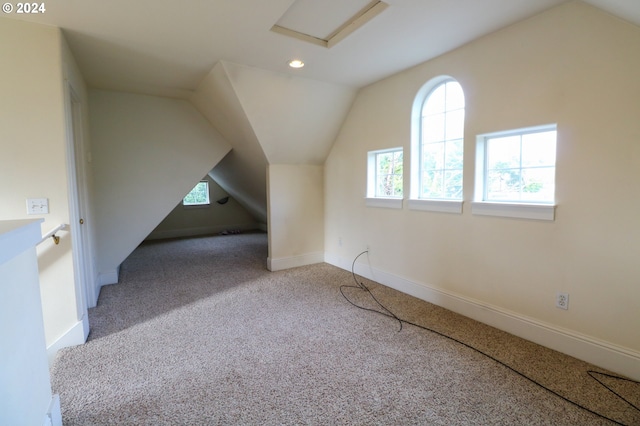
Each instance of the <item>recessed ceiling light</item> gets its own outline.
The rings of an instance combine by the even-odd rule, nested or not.
[[[303,61],[298,59],[294,59],[290,61],[288,65],[292,68],[296,68],[296,69],[304,67],[304,65],[305,65]]]

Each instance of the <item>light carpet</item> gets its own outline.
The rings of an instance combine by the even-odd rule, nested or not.
[[[395,319],[355,308],[342,297],[340,287],[356,285],[350,272],[323,263],[279,272],[266,271],[267,237],[263,233],[145,242],[121,265],[120,284],[103,287],[97,307],[90,310],[91,334],[86,344],[60,351],[52,369],[53,392],[60,394],[65,425],[530,425],[601,425],[616,424],[557,396],[475,350],[439,335],[405,323],[401,328]],[[398,317],[439,331],[486,353],[572,401],[623,425],[640,425],[640,412],[586,374],[590,370],[608,372],[367,280],[362,280],[375,296]],[[639,384],[603,375],[598,376],[628,401],[640,406]],[[356,304],[380,310],[364,290],[346,287],[343,292]]]

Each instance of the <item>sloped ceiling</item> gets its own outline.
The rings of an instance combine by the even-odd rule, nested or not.
[[[7,18],[28,20],[62,28],[84,76],[91,87],[156,95],[188,97],[217,63],[221,60],[358,88],[456,48],[479,37],[571,0],[386,0],[389,7],[330,50],[269,31],[298,2],[294,0],[216,0],[181,2],[166,0],[117,0],[101,1],[56,0],[46,3],[46,13],[32,15],[2,14]],[[640,4],[637,0],[588,0],[593,4],[610,12],[623,14],[626,19],[638,19]],[[286,63],[294,56],[302,58],[308,65],[301,70],[290,70]],[[322,14],[314,12],[314,20],[325,20],[323,14],[333,14],[342,2],[331,0],[336,6],[322,8]]]
[[[115,270],[122,262],[180,201],[196,182],[229,153],[231,147],[189,101],[149,96],[141,96],[119,92],[92,90],[89,99],[89,108],[93,113],[90,124],[91,129],[95,186],[94,200],[96,232],[96,250],[100,254],[96,265],[100,273]]]
[[[234,148],[212,173],[212,177],[261,221],[266,219],[266,164],[315,164],[322,163],[357,89],[461,46],[477,38],[561,4],[580,0],[384,0],[390,6],[332,48],[322,47],[273,32],[271,28],[291,11],[303,15],[305,6],[315,11],[307,22],[327,21],[344,8],[354,11],[354,3],[337,0],[215,0],[184,2],[169,0],[118,0],[100,1],[57,0],[46,3],[46,12],[32,15],[4,14],[2,19],[20,19],[61,27],[89,87],[94,88],[188,99],[204,114]],[[640,0],[584,0],[590,4],[640,26]],[[306,67],[296,70],[290,69],[286,62],[295,57],[305,60]]]
[[[342,86],[241,65],[227,63],[226,68],[229,73],[229,77],[248,120],[260,143],[270,164],[323,164],[341,125],[355,97],[356,91],[348,86]]]
[[[636,0],[584,0],[584,1],[613,15],[640,26],[640,3]]]
[[[233,197],[259,221],[263,223],[267,223],[266,198],[266,173],[267,159],[237,96],[234,88],[230,80],[224,62],[219,62],[205,78],[190,99],[197,108],[233,147],[233,151],[224,158],[209,174],[223,189]]]
[[[226,62],[219,62],[203,81],[190,100],[233,146],[233,150],[209,175],[259,220],[266,223],[266,184],[267,164],[322,164],[326,157],[355,96],[355,90],[351,88],[283,74]]]

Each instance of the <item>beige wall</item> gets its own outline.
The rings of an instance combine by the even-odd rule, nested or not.
[[[199,112],[188,101],[107,91],[90,90],[91,134],[95,187],[96,235],[97,265],[102,285],[118,281],[116,271],[122,262],[146,237],[193,187],[204,176],[229,152],[230,146]]]
[[[324,230],[324,198],[323,167],[314,165],[269,165],[267,172],[268,197],[269,269],[273,271],[301,265],[323,262],[324,246],[323,236]]]
[[[244,231],[259,229],[259,225],[253,217],[233,198],[227,193],[211,178],[207,175],[202,180],[208,181],[209,189],[209,196],[211,204],[206,206],[183,206],[181,201],[153,231],[146,239],[156,239],[208,235],[225,231],[238,230]],[[215,201],[228,197],[228,201],[224,204],[220,204]]]
[[[21,219],[41,217],[45,220],[41,227],[44,233],[62,223],[70,223],[69,199],[69,183],[67,177],[67,151],[63,83],[63,68],[67,68],[68,61],[62,64],[64,41],[59,29],[20,21],[0,18],[0,55],[3,64],[0,68],[0,145],[2,152],[0,159],[0,219]],[[50,239],[41,244],[38,249],[42,303],[47,346],[51,346],[78,323],[72,254],[69,232],[60,232],[61,240],[57,247]],[[26,211],[26,198],[48,198],[50,213],[39,216],[27,216]]]
[[[394,279],[405,280],[444,295],[458,296],[525,321],[531,321],[629,354],[636,368],[640,359],[640,285],[640,264],[637,259],[640,248],[640,203],[637,187],[640,182],[640,29],[576,1],[510,27],[361,90],[325,165],[326,194],[325,243],[327,258],[338,264],[346,264],[369,245],[370,266]],[[440,75],[451,75],[461,83],[466,95],[464,209],[462,215],[365,207],[367,151],[403,145],[405,152],[405,194],[409,195],[410,121],[413,98],[424,83]],[[558,123],[556,218],[553,222],[474,216],[470,212],[474,184],[475,140],[476,134],[551,123]],[[556,291],[570,293],[570,309],[566,311],[555,308]]]

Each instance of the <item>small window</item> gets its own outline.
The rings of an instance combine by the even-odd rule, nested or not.
[[[477,154],[475,204],[474,213],[485,214],[484,210],[498,212],[494,215],[504,215],[499,213],[500,208],[483,206],[482,203],[500,203],[513,205],[507,211],[513,212],[518,210],[518,205],[527,205],[552,206],[555,200],[556,139],[557,135],[556,124],[481,135],[477,136]],[[543,217],[531,217],[537,219],[553,219],[553,210],[549,209],[551,216]],[[516,216],[510,213],[505,216],[519,217],[530,217],[526,215]]]
[[[373,197],[394,198],[401,198],[403,194],[403,153],[402,149],[395,149],[393,150],[373,152],[374,168],[374,185]]]
[[[393,199],[393,201],[383,206],[392,207],[397,207],[402,205],[403,190],[403,148],[394,148],[391,149],[368,152],[367,199]],[[373,202],[368,205],[382,206],[381,204]]]
[[[183,205],[188,206],[197,206],[208,205],[210,204],[208,182],[206,181],[201,181],[183,198]]]

